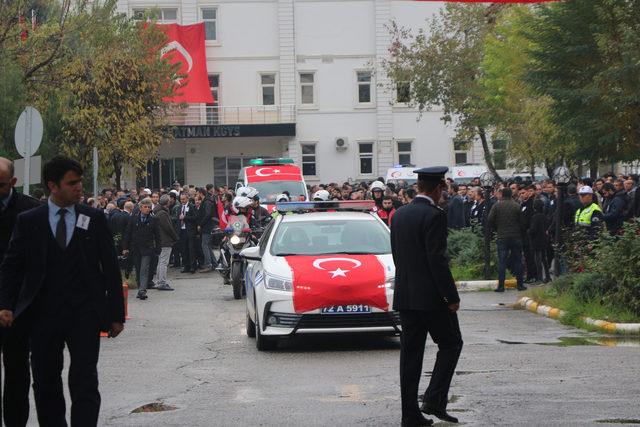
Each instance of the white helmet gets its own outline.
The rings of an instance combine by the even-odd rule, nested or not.
[[[259,191],[252,187],[246,187],[242,186],[244,187],[239,187],[236,192],[237,196],[246,197],[251,199],[252,198],[258,195]]]
[[[325,190],[317,190],[313,195],[313,200],[316,201],[328,201],[330,197],[329,191]]]
[[[252,200],[247,197],[241,196],[237,196],[233,199],[232,206],[234,213],[238,213],[240,208],[248,208],[252,205]]]
[[[285,194],[278,194],[275,198],[276,202],[280,202],[282,201],[289,202],[289,197]]]
[[[371,184],[370,189],[371,191],[378,190],[383,191],[384,193],[385,187],[386,189],[385,184],[380,181],[375,181]]]

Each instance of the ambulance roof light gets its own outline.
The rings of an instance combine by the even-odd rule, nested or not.
[[[278,165],[288,164],[292,164],[294,163],[293,159],[289,158],[266,159],[261,158],[257,158],[249,161],[249,165],[252,166]]]

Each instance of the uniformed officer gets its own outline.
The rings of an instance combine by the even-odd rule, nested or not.
[[[418,177],[418,194],[413,202],[397,210],[391,225],[391,242],[396,271],[393,309],[399,311],[402,325],[400,369],[403,426],[423,426],[432,424],[431,420],[424,418],[421,412],[435,416],[445,421],[454,422],[459,421],[447,413],[448,392],[463,344],[457,316],[460,299],[446,258],[447,232],[447,220],[445,212],[436,205],[446,185],[444,175],[449,169],[445,167],[433,167],[416,170]],[[422,407],[418,408],[417,398],[427,332],[438,346],[437,357],[430,383],[424,395]]]
[[[596,233],[601,229],[603,222],[603,214],[602,210],[597,203],[594,202],[594,193],[592,188],[588,186],[582,186],[578,192],[583,207],[575,212],[575,224],[578,228],[586,231],[590,237],[595,237]]]

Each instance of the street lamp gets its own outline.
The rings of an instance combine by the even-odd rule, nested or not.
[[[490,227],[488,225],[488,218],[489,212],[492,207],[490,201],[491,197],[491,193],[496,181],[495,176],[490,171],[484,171],[479,177],[480,183],[484,190],[485,208],[483,214],[482,228],[484,237],[484,279],[486,280],[490,279],[490,255],[491,233]]]
[[[565,190],[571,179],[571,172],[565,165],[561,165],[554,170],[553,178],[558,188],[558,197],[556,210],[555,227],[555,232],[554,271],[554,276],[557,277],[560,275],[560,258],[561,238],[564,204]]]

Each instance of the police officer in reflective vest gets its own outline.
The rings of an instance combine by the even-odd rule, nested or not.
[[[580,188],[578,193],[583,207],[575,212],[575,224],[578,229],[586,230],[590,237],[594,237],[601,227],[603,219],[603,214],[601,209],[598,204],[594,202],[594,195],[592,187],[584,186]]]
[[[448,392],[463,344],[457,314],[460,300],[449,266],[447,256],[447,215],[437,204],[446,185],[444,175],[449,169],[445,167],[431,167],[415,171],[418,175],[418,194],[413,201],[397,210],[391,223],[391,240],[393,257],[396,268],[393,308],[399,311],[402,325],[400,367],[400,379],[403,426],[429,426],[433,421],[424,417],[421,412],[432,415],[449,422],[458,422],[456,418],[447,413]],[[437,357],[429,385],[424,395],[422,407],[418,406],[417,398],[427,333],[438,346]]]

